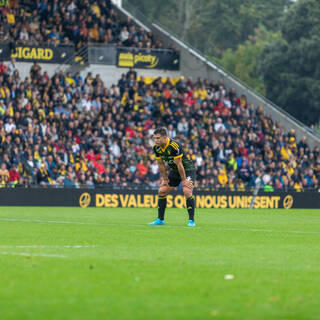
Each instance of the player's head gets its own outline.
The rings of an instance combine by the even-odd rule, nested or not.
[[[157,146],[165,145],[167,142],[167,138],[168,136],[166,128],[162,127],[163,128],[159,128],[154,131],[153,138],[154,141]]]

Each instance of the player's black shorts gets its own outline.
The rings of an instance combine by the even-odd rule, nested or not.
[[[169,173],[168,177],[169,181],[169,186],[174,187],[178,187],[181,182],[181,178],[179,172],[176,172],[171,170]],[[193,183],[195,182],[196,174],[195,170],[187,170],[185,171],[187,179],[191,180]]]

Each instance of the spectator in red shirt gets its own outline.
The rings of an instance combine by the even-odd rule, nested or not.
[[[135,131],[129,126],[128,125],[125,129],[125,132],[126,134],[129,133],[129,138],[133,138],[135,135]]]
[[[93,162],[94,167],[97,169],[99,174],[101,174],[105,173],[105,168],[103,162],[103,161],[100,157],[98,160]]]
[[[0,74],[2,74],[7,73],[8,69],[7,65],[4,64],[3,61],[0,61]]]
[[[137,167],[137,173],[139,177],[144,178],[146,175],[148,171],[147,167],[144,164],[142,158],[139,163],[138,163],[136,167]]]
[[[91,148],[88,152],[86,156],[87,160],[90,161],[95,160],[95,155],[93,149]]]
[[[10,181],[12,183],[18,183],[20,179],[20,175],[17,169],[17,167],[14,163],[9,171]]]

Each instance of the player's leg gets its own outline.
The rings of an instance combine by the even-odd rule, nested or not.
[[[177,183],[175,175],[171,172],[170,171],[168,178],[169,181],[164,181],[162,182],[158,192],[158,218],[151,223],[149,224],[152,225],[161,225],[165,224],[164,220],[165,212],[167,204],[167,195],[175,188]]]
[[[163,221],[167,204],[167,196],[174,188],[167,183],[166,185],[161,185],[158,194],[158,218]]]
[[[188,183],[183,184],[182,186],[184,195],[186,199],[187,211],[188,211],[189,219],[188,226],[195,226],[194,218],[195,206],[195,201],[193,193],[193,189],[194,187],[193,182],[195,179],[195,172],[193,171],[188,171],[186,172],[187,180],[190,182],[192,182],[192,184]]]

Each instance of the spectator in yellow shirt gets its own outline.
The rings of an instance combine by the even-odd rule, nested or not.
[[[218,176],[218,180],[221,186],[221,187],[225,187],[228,181],[228,178],[224,170],[220,170]]]
[[[92,28],[90,28],[89,32],[89,36],[90,40],[92,40],[96,42],[100,41],[99,40],[99,32],[98,25],[96,22]]]
[[[75,81],[72,77],[71,73],[69,72],[68,72],[65,78],[66,84],[67,82],[69,86],[73,85],[75,82]]]
[[[283,147],[282,145],[281,152],[282,159],[286,160],[290,160],[288,159],[291,158],[292,154],[292,152],[289,147],[288,144],[285,144]]]
[[[96,15],[97,18],[100,18],[101,17],[101,13],[100,8],[97,3],[96,0],[91,7],[92,12]]]
[[[14,25],[15,23],[15,17],[13,13],[12,14],[12,10],[10,10],[7,14],[7,20],[9,24]]]

